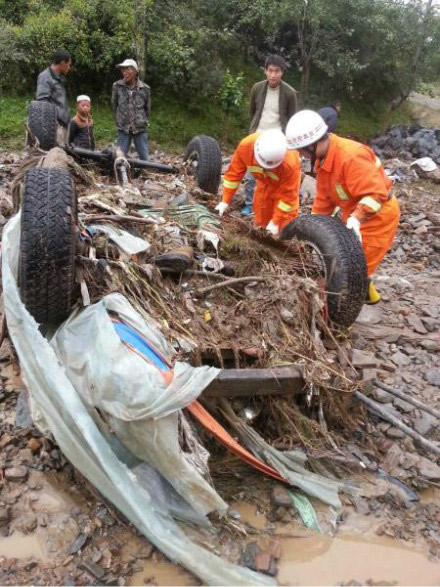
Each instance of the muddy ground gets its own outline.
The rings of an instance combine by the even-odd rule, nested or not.
[[[268,556],[266,570],[275,574],[279,584],[302,585],[383,584],[439,585],[440,581],[438,557],[440,553],[440,462],[388,423],[364,411],[357,430],[346,436],[346,448],[357,464],[350,477],[361,488],[358,498],[343,496],[343,510],[336,512],[312,499],[322,533],[306,529],[284,489],[238,462],[216,445],[207,446],[215,453],[212,472],[214,485],[230,506],[230,519],[216,526],[216,533],[204,531],[197,536],[204,546],[232,561],[264,569],[265,562],[255,557],[255,542]],[[7,340],[0,348],[0,585],[28,584],[41,585],[199,585],[198,579],[168,561],[109,504],[66,461],[54,443],[40,435],[28,420],[23,404],[24,384]],[[440,186],[425,179],[395,185],[402,212],[400,231],[392,250],[376,272],[375,282],[382,295],[382,304],[365,308],[346,337],[352,363],[370,395],[429,440],[440,441],[439,422],[417,408],[369,384],[375,376],[440,410],[440,349],[438,334],[440,327]],[[0,179],[7,183],[15,156],[1,156]],[[336,363],[344,363],[344,358],[328,340],[327,351]],[[305,196],[303,211],[310,205],[312,198]],[[12,211],[2,209],[2,223]],[[359,410],[354,401],[351,409]]]

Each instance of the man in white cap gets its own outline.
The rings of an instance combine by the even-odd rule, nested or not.
[[[147,160],[149,155],[147,130],[149,122],[149,115],[151,107],[151,94],[149,86],[140,80],[138,74],[139,70],[136,61],[132,59],[128,59],[117,65],[122,74],[122,79],[113,84],[112,93],[112,106],[115,112],[117,131],[117,143],[126,156],[133,140],[140,159]]]
[[[83,148],[91,150],[95,150],[94,127],[93,119],[90,114],[91,104],[90,96],[85,95],[79,95],[77,98],[77,111],[75,115],[71,120],[69,126],[68,139],[68,143]]]

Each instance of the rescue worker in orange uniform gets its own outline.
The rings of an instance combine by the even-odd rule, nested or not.
[[[317,192],[312,208],[312,214],[331,215],[340,209],[347,227],[355,232],[361,242],[366,257],[369,286],[367,303],[373,304],[380,301],[380,296],[371,280],[371,276],[391,246],[398,228],[400,213],[398,201],[391,193],[391,182],[374,152],[366,145],[328,133],[328,127],[320,115],[312,110],[304,110],[295,114],[290,120],[286,128],[286,135],[289,149],[297,149],[303,155],[315,162],[317,182]]]
[[[256,227],[262,227],[275,236],[279,234],[284,226],[297,216],[299,204],[299,192],[301,177],[300,159],[297,151],[288,151],[286,138],[280,130],[271,129],[260,133],[253,133],[242,140],[235,151],[229,167],[224,176],[223,184],[222,201],[216,206],[216,210],[222,215],[228,207],[242,180],[248,171],[256,178],[256,187],[253,206],[255,216],[254,223]]]

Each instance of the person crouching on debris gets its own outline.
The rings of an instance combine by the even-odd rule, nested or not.
[[[372,304],[380,302],[380,297],[370,277],[392,245],[398,226],[400,214],[398,201],[391,193],[391,182],[385,173],[381,163],[371,148],[363,144],[328,133],[328,128],[322,117],[316,111],[304,110],[295,114],[290,120],[286,128],[286,135],[289,149],[295,149],[313,162],[317,175],[317,192],[312,208],[312,214],[331,215],[340,209],[347,227],[354,231],[362,244],[366,259],[369,284],[367,303]]]
[[[90,150],[95,150],[94,127],[93,119],[90,114],[91,104],[90,96],[84,95],[79,95],[77,98],[77,111],[75,115],[71,120],[69,126],[68,143],[83,148]]]
[[[253,206],[255,216],[254,223],[256,227],[262,227],[276,237],[284,226],[297,216],[299,204],[299,192],[301,177],[300,159],[297,151],[288,151],[286,138],[281,130],[271,129],[260,133],[253,133],[242,140],[235,151],[229,167],[224,176],[223,183],[222,201],[215,208],[221,217],[228,207],[242,180],[248,171],[256,178],[256,188]]]

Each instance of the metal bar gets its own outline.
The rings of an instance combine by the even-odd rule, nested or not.
[[[381,389],[411,404],[428,413],[440,421],[440,411],[425,404],[419,400],[397,389],[391,387],[376,379],[374,384]]]
[[[95,151],[78,147],[74,147],[70,146],[68,149],[68,152],[80,157],[83,157],[89,159],[96,160],[94,161],[110,162],[109,153],[103,153],[99,151]]]
[[[130,165],[134,167],[141,168],[153,169],[164,172],[175,173],[177,168],[171,166],[160,163],[133,158],[127,158],[127,160],[130,164]]]
[[[358,391],[353,395],[368,407],[370,411],[371,411],[403,432],[408,436],[412,438],[427,450],[431,451],[440,456],[440,448],[432,442],[427,440],[421,435],[401,421],[389,412],[385,408]]]
[[[283,367],[276,367],[269,369],[228,369],[222,370],[218,377],[204,390],[203,397],[244,397],[274,395],[285,395],[289,394],[296,395],[303,393],[305,383],[303,377],[301,368],[297,365],[291,365]]]

